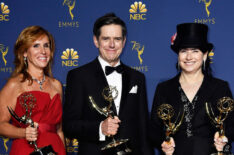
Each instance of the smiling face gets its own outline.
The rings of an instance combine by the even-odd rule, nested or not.
[[[48,37],[45,35],[42,36],[35,40],[32,44],[27,50],[24,54],[24,57],[27,57],[28,69],[44,69],[48,64],[50,60],[51,54],[50,45]]]
[[[184,48],[186,49],[181,49],[178,54],[178,62],[182,70],[182,72],[189,73],[203,72],[202,71],[202,69],[201,69],[203,61],[205,61],[207,58],[207,53],[208,52],[204,53],[200,50],[196,48]]]
[[[105,25],[101,27],[100,32],[101,32],[99,38],[96,38],[96,36],[93,37],[94,43],[97,48],[99,48],[99,52],[100,56],[112,66],[113,66],[119,61],[119,57],[122,52],[123,49],[125,44],[126,38],[123,38],[122,31],[122,29],[120,25],[112,24],[110,25]]]

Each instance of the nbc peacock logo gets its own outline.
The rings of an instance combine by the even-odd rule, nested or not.
[[[136,21],[141,20],[146,20],[146,14],[148,10],[147,9],[145,4],[144,4],[140,1],[138,2],[134,2],[134,4],[131,4],[130,7],[129,11],[130,15],[130,20],[138,20]]]
[[[68,48],[64,51],[63,52],[61,57],[62,61],[62,66],[70,66],[68,67],[73,66],[78,66],[78,62],[79,56],[77,51],[76,51],[72,48],[70,49]]]
[[[7,4],[6,6],[5,3],[1,2],[1,8],[0,21],[9,21],[9,15],[10,11]]]

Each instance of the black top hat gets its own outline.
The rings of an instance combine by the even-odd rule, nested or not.
[[[171,47],[177,54],[181,48],[198,48],[203,52],[211,51],[213,47],[213,44],[209,43],[208,44],[207,38],[208,26],[204,24],[194,23],[185,23],[177,25],[177,31],[176,35],[174,35],[172,39]]]

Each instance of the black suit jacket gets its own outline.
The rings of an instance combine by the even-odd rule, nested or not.
[[[200,88],[197,93],[198,97],[198,101],[196,102],[194,115],[192,121],[192,128],[193,136],[187,139],[186,132],[186,126],[184,122],[177,132],[173,135],[175,142],[175,155],[207,155],[216,151],[213,146],[214,142],[214,136],[216,129],[210,120],[206,112],[205,107],[205,102],[209,102],[217,115],[217,110],[216,106],[217,100],[225,96],[233,97],[232,95],[227,82],[222,80],[210,77],[205,76],[202,84]],[[175,117],[183,106],[180,93],[178,88],[180,87],[179,80],[179,75],[178,75],[170,80],[161,83],[157,86],[153,103],[151,114],[152,132],[151,136],[154,143],[157,148],[161,151],[161,144],[165,139],[165,133],[164,126],[162,122],[157,115],[157,109],[160,104],[167,103],[173,106],[175,110]],[[234,117],[233,112],[227,117],[229,118],[225,121],[226,129],[225,127],[226,135],[231,143],[233,140],[233,129]]]
[[[99,141],[99,128],[100,122],[106,119],[105,116],[101,115],[94,109],[92,107],[88,97],[92,96],[94,100],[99,107],[104,107],[109,104],[102,96],[101,94],[104,87],[108,86],[107,81],[98,59],[95,60],[81,67],[69,71],[67,78],[67,84],[65,94],[65,98],[63,124],[63,130],[66,136],[70,138],[77,138],[79,142],[79,155],[101,155],[107,152],[99,150],[107,143]],[[148,155],[152,154],[152,150],[148,142],[147,130],[148,122],[148,111],[146,95],[145,78],[143,74],[132,69],[124,65],[124,72],[122,75],[122,93],[118,118],[122,121],[121,122],[116,138],[130,138],[128,145],[133,151],[133,155]],[[136,94],[130,94],[129,92],[132,87],[138,85],[138,90]]]

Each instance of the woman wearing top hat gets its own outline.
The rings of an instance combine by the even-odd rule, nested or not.
[[[155,94],[151,113],[152,129],[152,135],[151,137],[154,144],[160,151],[168,155],[174,154],[179,155],[207,155],[219,151],[221,152],[233,138],[232,123],[233,125],[233,113],[230,113],[224,123],[225,125],[225,136],[220,136],[208,115],[206,111],[205,104],[207,101],[215,112],[216,115],[218,111],[216,106],[219,99],[223,97],[233,97],[227,82],[213,77],[211,73],[210,62],[208,55],[214,46],[207,41],[207,36],[208,28],[205,24],[191,23],[185,23],[183,24],[177,25],[177,33],[172,37],[171,48],[178,56],[177,68],[179,73],[173,78],[167,81],[158,84]],[[184,117],[181,125],[178,129],[178,131],[171,135],[167,142],[165,139],[165,126],[162,121],[158,116],[157,112],[158,108],[162,104],[170,104],[173,108],[175,112],[171,122],[175,122],[175,118],[179,120],[182,116],[177,117],[178,113],[182,114],[184,110]]]

